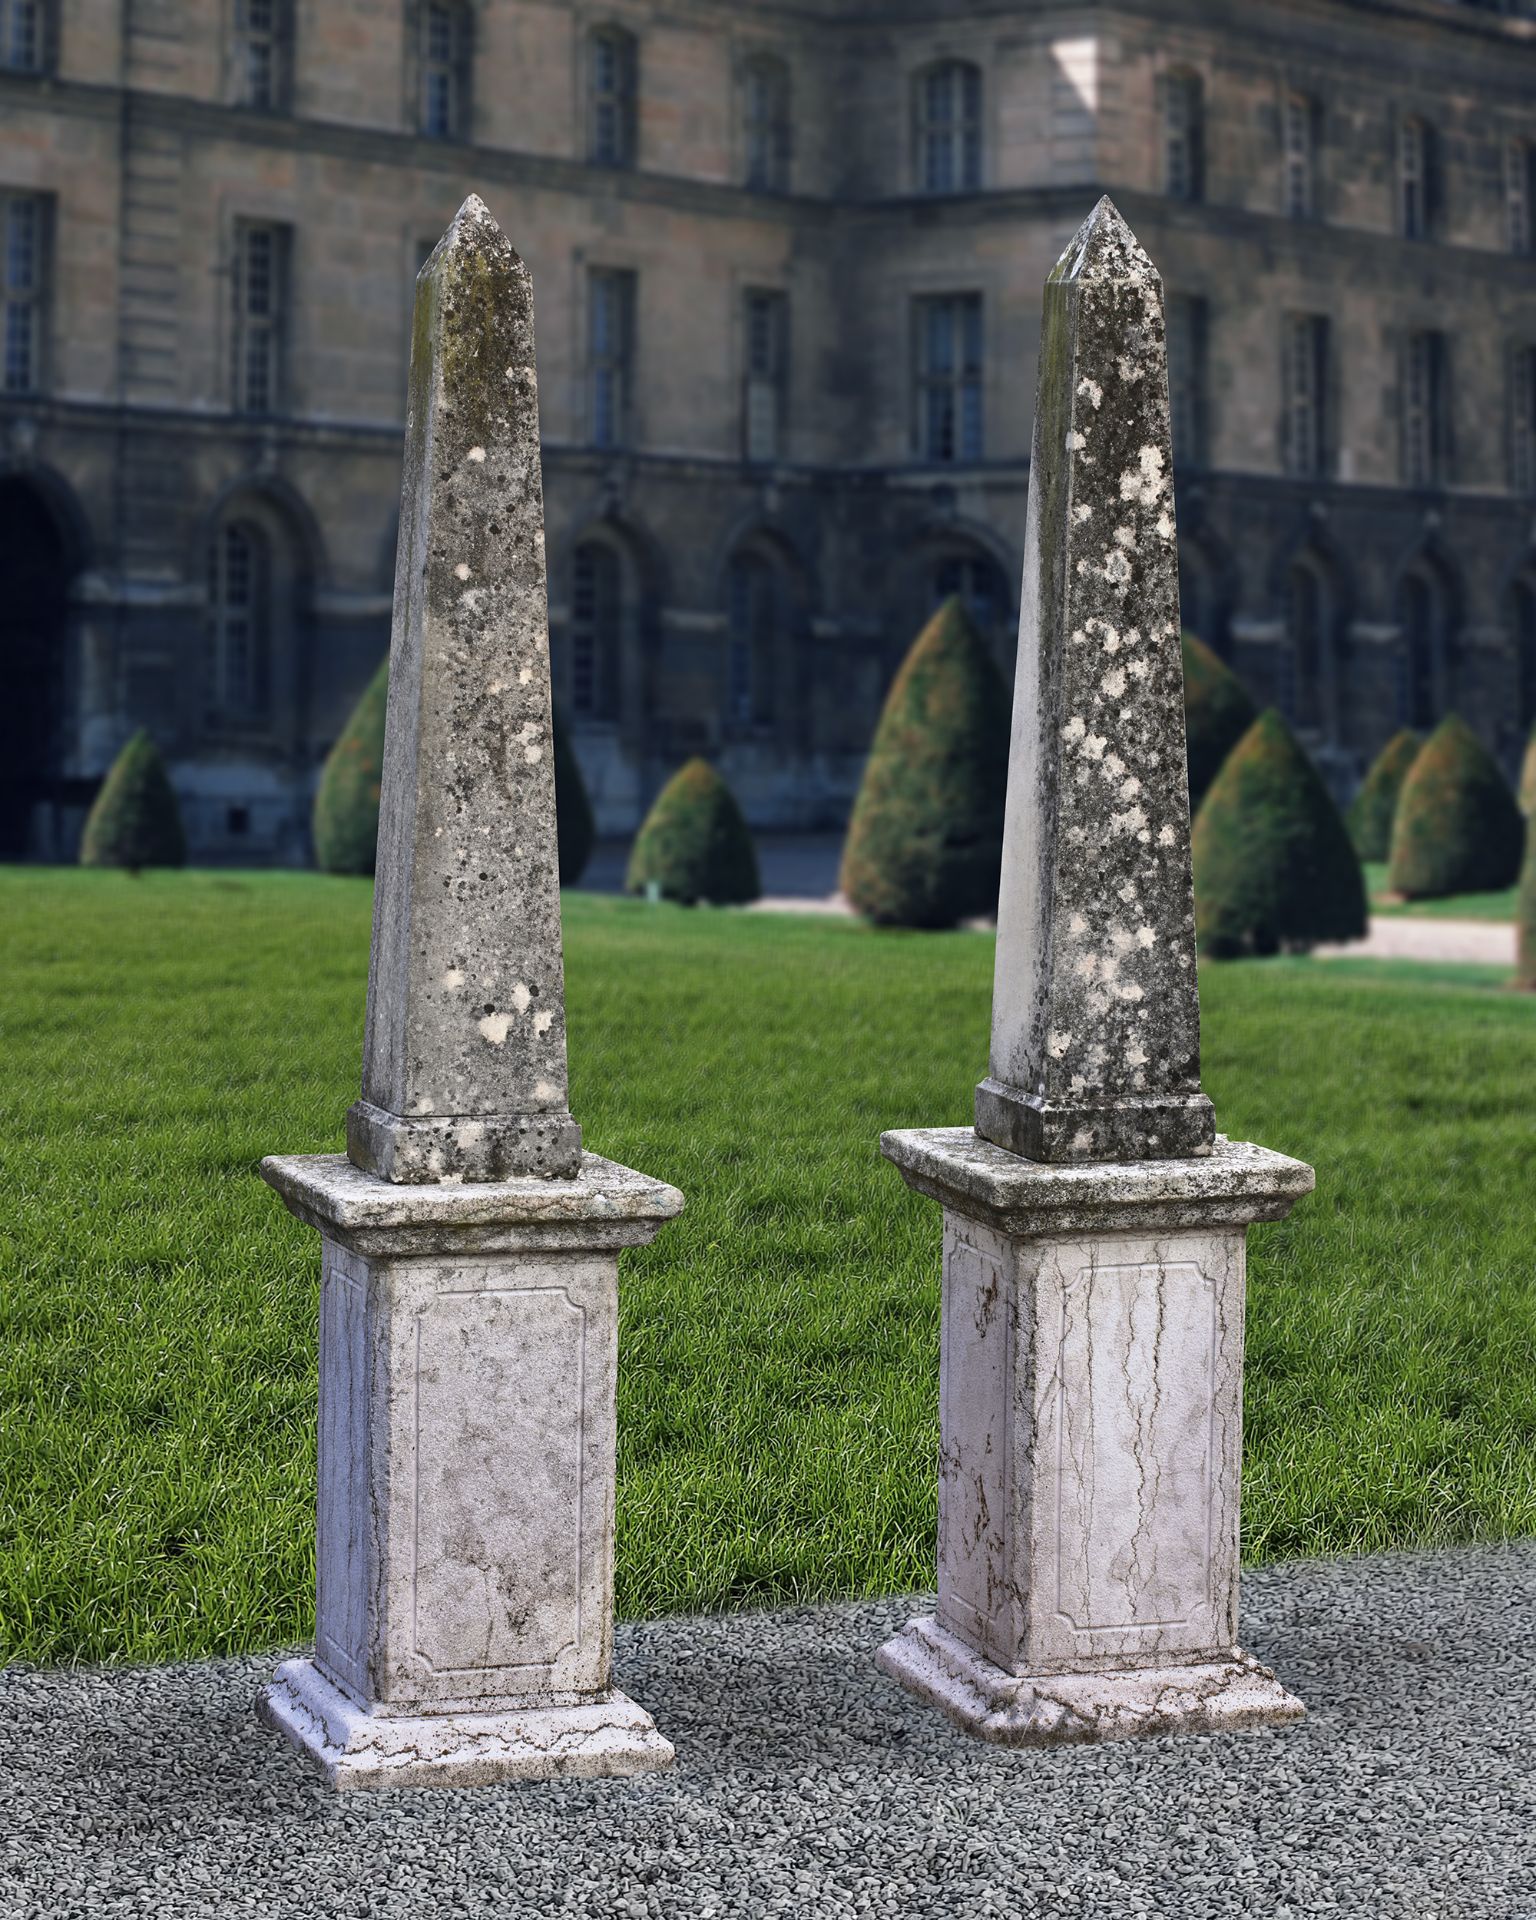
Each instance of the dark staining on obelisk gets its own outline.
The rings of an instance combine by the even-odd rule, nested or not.
[[[1113,1161],[1209,1154],[1214,1115],[1199,1085],[1199,1029],[1163,295],[1157,271],[1107,197],[1100,202],[1055,266],[1045,294],[999,921],[990,1074],[977,1090],[976,1129],[986,1139],[1038,1162]]]
[[[483,204],[472,195],[422,271],[417,287],[395,596],[363,1086],[348,1119],[348,1154],[355,1164],[396,1182],[489,1181],[528,1175],[574,1177],[581,1163],[581,1133],[568,1108],[542,497],[531,278]]]

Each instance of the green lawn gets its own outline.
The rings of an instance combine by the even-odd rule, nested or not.
[[[366,884],[306,875],[150,875],[0,869],[0,1030],[3,1034],[0,1387],[0,1661],[160,1660],[295,1642],[312,1630],[317,1243],[253,1174],[264,1152],[336,1149],[358,1078],[369,906]],[[907,1589],[932,1581],[939,1215],[877,1157],[882,1127],[965,1122],[985,1053],[993,946],[985,936],[879,934],[846,922],[675,910],[574,895],[566,900],[574,1104],[591,1147],[679,1184],[689,1208],[646,1252],[625,1256],[617,1597],[627,1615]],[[1536,1005],[1470,970],[1282,960],[1205,969],[1207,1082],[1225,1130],[1313,1160],[1320,1187],[1291,1220],[1252,1235],[1244,1537],[1252,1559],[1536,1533],[1536,1182],[1532,1178]]]
[[[1462,919],[1513,922],[1517,915],[1518,885],[1501,891],[1458,895],[1442,898],[1405,901],[1388,894],[1388,866],[1384,863],[1366,863],[1364,868],[1371,913],[1375,915],[1407,915]]]

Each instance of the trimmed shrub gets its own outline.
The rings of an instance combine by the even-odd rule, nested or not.
[[[1494,760],[1466,723],[1452,713],[1439,725],[1416,758],[1400,793],[1391,842],[1389,887],[1407,898],[1439,897],[1511,887],[1520,873],[1524,825],[1515,798]]]
[[[1517,905],[1517,969],[1516,984],[1525,990],[1536,991],[1536,810],[1526,821],[1525,838],[1525,851]]]
[[[555,782],[559,883],[563,888],[576,885],[589,860],[595,837],[595,820],[581,769],[569,739],[560,707],[555,705],[552,713],[554,778]]]
[[[1518,797],[1518,802],[1523,813],[1529,816],[1536,813],[1536,729],[1534,729],[1527,745],[1522,765]]]
[[[339,874],[373,874],[375,866],[387,699],[388,658],[386,654],[326,759],[313,806],[312,831],[317,865],[322,871]]]
[[[1424,742],[1418,734],[1405,728],[1390,739],[1370,767],[1348,811],[1347,822],[1355,848],[1362,861],[1383,862],[1389,858],[1393,823],[1401,788]]]
[[[682,903],[740,904],[756,899],[761,892],[755,848],[741,810],[720,774],[704,759],[696,757],[687,762],[661,790],[633,845],[626,875],[626,889],[639,893],[655,882],[663,897]]]
[[[1229,756],[1199,809],[1192,834],[1197,940],[1202,955],[1220,957],[1302,950],[1319,941],[1356,939],[1366,932],[1367,908],[1361,868],[1343,821],[1317,772],[1273,708],[1256,720]]]
[[[1184,696],[1190,808],[1193,816],[1231,751],[1257,718],[1257,709],[1243,684],[1208,646],[1189,633],[1182,634]]]
[[[147,867],[179,867],[185,864],[186,846],[179,806],[159,753],[147,732],[140,730],[123,747],[96,796],[85,823],[79,857],[83,866],[125,868],[134,874]]]
[[[939,608],[915,640],[888,693],[853,810],[842,857],[841,888],[853,907],[879,925],[945,928],[968,916],[996,913],[1010,736],[1009,696],[995,662],[957,597]]]

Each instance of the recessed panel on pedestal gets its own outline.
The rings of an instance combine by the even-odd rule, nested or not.
[[[412,1327],[414,1460],[410,1645],[412,1661],[438,1678],[457,1675],[479,1687],[495,1672],[507,1692],[516,1691],[520,1681],[548,1685],[553,1668],[581,1647],[583,1627],[584,1471],[588,1312],[564,1286],[491,1287],[440,1291],[419,1308]]]
[[[1035,1534],[1041,1561],[1036,1610],[1056,1650],[1086,1657],[1162,1656],[1173,1650],[1207,1650],[1218,1643],[1217,1565],[1227,1532],[1218,1504],[1223,1432],[1220,1278],[1192,1260],[1110,1259],[1064,1245],[1039,1274],[1040,1343]]]

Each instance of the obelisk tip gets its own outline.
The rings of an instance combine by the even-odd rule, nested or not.
[[[1050,276],[1050,281],[1148,281],[1161,284],[1157,269],[1107,193],[1101,197],[1064,250]]]

